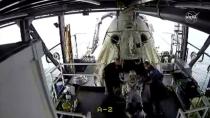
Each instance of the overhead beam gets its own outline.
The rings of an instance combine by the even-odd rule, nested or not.
[[[202,47],[197,54],[197,55],[189,64],[189,65],[192,69],[193,66],[201,56],[203,53],[204,55],[205,50],[209,47],[210,43],[210,34],[209,36]]]
[[[135,5],[143,4],[154,1],[156,0],[133,0],[135,1],[131,3],[130,6]]]
[[[19,19],[21,19],[27,16],[28,16],[28,14],[22,13],[23,14],[18,14],[4,15],[5,16],[0,15],[0,22],[9,21],[13,21]]]
[[[3,28],[14,25],[17,23],[15,22],[9,22],[11,23],[7,23],[3,25],[0,25],[0,29]]]
[[[91,0],[75,0],[75,1],[87,3],[96,5],[100,5],[100,2],[99,1]]]
[[[92,9],[89,11],[90,13],[105,12],[112,12],[121,11],[121,9],[117,8],[110,8],[108,9]],[[34,18],[35,19],[39,19],[51,17],[57,16],[61,14],[62,13],[56,12],[52,14],[50,14],[37,16],[33,16]],[[80,14],[84,12],[84,10],[78,10],[74,11],[68,11],[63,14],[65,15]]]
[[[191,8],[195,9],[195,8],[199,9],[203,9],[210,10],[210,2],[179,2],[173,5],[176,7],[181,8]]]
[[[116,8],[117,10],[116,2],[114,1],[100,1],[100,4],[102,5],[96,5],[84,3],[71,2],[67,3],[63,1],[49,1],[46,3],[41,4],[43,5],[37,5],[27,6],[29,7],[18,9],[23,6],[21,6],[14,10],[10,12],[9,10],[7,13],[9,15],[3,16],[4,15],[0,14],[0,23],[4,21],[13,16],[15,16],[15,18],[19,18],[21,14],[22,15],[29,17],[39,16],[41,15],[56,14],[56,15],[60,14],[64,12],[73,11],[94,9],[98,10],[103,9]],[[27,13],[29,14],[24,14]]]
[[[206,17],[207,14],[210,14],[210,12],[209,10],[205,10],[187,9],[177,8],[168,6],[166,7],[157,8],[147,7],[139,7],[137,11],[138,12],[143,14],[152,16],[160,18],[166,20],[174,21],[175,22],[187,25],[188,26],[197,29],[206,33],[210,34],[210,25],[209,20],[210,22],[210,17]],[[190,23],[186,21],[186,15],[189,11],[193,11],[197,13],[198,13],[197,18],[195,23]]]

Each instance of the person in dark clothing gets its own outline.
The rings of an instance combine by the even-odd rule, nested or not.
[[[159,71],[159,70],[155,68],[147,61],[145,61],[144,64],[144,66],[148,74],[149,78],[153,80],[154,81],[162,81],[163,76]]]
[[[162,116],[162,112],[160,106],[160,102],[165,93],[165,87],[162,82],[163,76],[158,70],[159,69],[154,68],[147,60],[144,64],[144,66],[147,72],[148,76],[148,81],[151,81],[150,87],[151,97],[151,101],[154,105],[155,106],[155,110],[157,114],[161,114]]]
[[[122,59],[121,61],[118,57],[115,61],[116,62],[111,63],[104,68],[104,77],[107,89],[108,94],[111,95],[115,94],[120,92],[120,87],[122,82],[121,81],[120,79],[122,79],[122,74],[123,76],[122,71],[123,73],[122,64]],[[117,92],[118,90],[119,92]]]

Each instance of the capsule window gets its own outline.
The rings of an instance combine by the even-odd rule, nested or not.
[[[118,44],[120,39],[118,35],[112,35],[111,38],[111,42],[114,44]]]
[[[148,39],[145,34],[141,34],[141,39],[142,43],[146,43]]]

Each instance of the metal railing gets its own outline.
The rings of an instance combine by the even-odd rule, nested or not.
[[[99,63],[70,63],[66,64],[68,63],[62,63],[64,64],[60,64],[52,69],[50,72],[50,73],[52,76],[52,78],[56,78],[53,76],[53,72],[57,69],[60,69],[61,70],[58,76],[57,75],[57,79],[55,79],[53,84],[55,84],[58,80],[58,78],[59,80],[61,76],[62,80],[63,82],[64,80],[64,75],[66,76],[76,76],[80,75],[89,76],[102,76],[98,74],[88,74],[82,73],[78,74],[74,73],[68,73],[70,74],[66,73],[64,74],[63,71],[64,66],[94,66],[103,65]],[[64,82],[63,84],[65,84]]]
[[[184,111],[183,111],[180,109],[179,108],[176,118],[186,118]]]
[[[54,94],[55,94],[57,100],[57,96],[55,88],[54,84],[55,85],[61,78],[62,82],[62,85],[65,86],[65,80],[64,76],[82,76],[97,77],[101,77],[101,75],[99,74],[93,74],[79,73],[80,74],[76,73],[64,73],[63,70],[65,66],[94,66],[103,65],[99,63],[62,63],[62,64],[60,63],[59,65],[53,68],[49,71],[52,79],[54,79],[52,85],[54,86],[52,86]],[[60,70],[59,73],[57,73],[56,77],[52,74],[58,69]]]
[[[210,104],[208,100],[205,96],[203,96],[201,97],[201,101],[204,105],[204,106],[197,108],[192,109],[190,110],[184,111],[181,109],[179,109],[177,114],[176,118],[188,118],[188,117],[190,114],[194,114],[198,117],[195,118],[206,118],[207,112],[210,111]],[[202,113],[203,113],[201,116],[200,112],[203,111]]]
[[[59,102],[60,102],[60,101],[56,92],[56,89],[55,84],[60,80],[62,80],[62,85],[65,86],[65,80],[66,76],[81,76],[79,75],[85,76],[98,77],[102,75],[96,74],[89,74],[81,73],[83,74],[73,73],[64,73],[63,70],[65,67],[66,66],[97,66],[102,64],[98,63],[65,63],[61,64],[61,62],[59,65],[53,68],[48,72],[50,73],[52,80],[53,78],[52,83],[53,92],[55,95],[55,104],[58,104],[54,106],[57,107]],[[83,118],[91,118],[91,112],[89,112],[85,115],[81,113],[71,112],[60,111],[56,111],[56,114],[60,115],[60,118],[64,118],[62,117],[65,116],[78,117]],[[61,70],[59,71],[57,71],[56,75],[54,75],[54,72],[57,70]]]
[[[191,110],[187,110],[189,111],[183,112],[180,108],[178,111],[176,118],[189,118],[187,116],[193,113],[196,113],[197,117],[195,118],[206,118],[206,115],[209,109],[209,107],[200,107],[202,108],[198,108]],[[199,111],[204,111],[203,115],[201,116],[199,113]]]
[[[64,116],[62,115],[75,117],[86,118],[91,118],[91,112],[88,112],[87,115],[84,115],[80,113],[71,112],[57,111],[56,112],[56,113],[61,115],[61,118]]]

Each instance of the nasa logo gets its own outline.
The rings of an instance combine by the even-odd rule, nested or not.
[[[196,13],[195,11],[191,11],[187,12],[185,16],[185,20],[187,23],[191,23],[192,24],[197,22],[197,19],[200,12]]]

